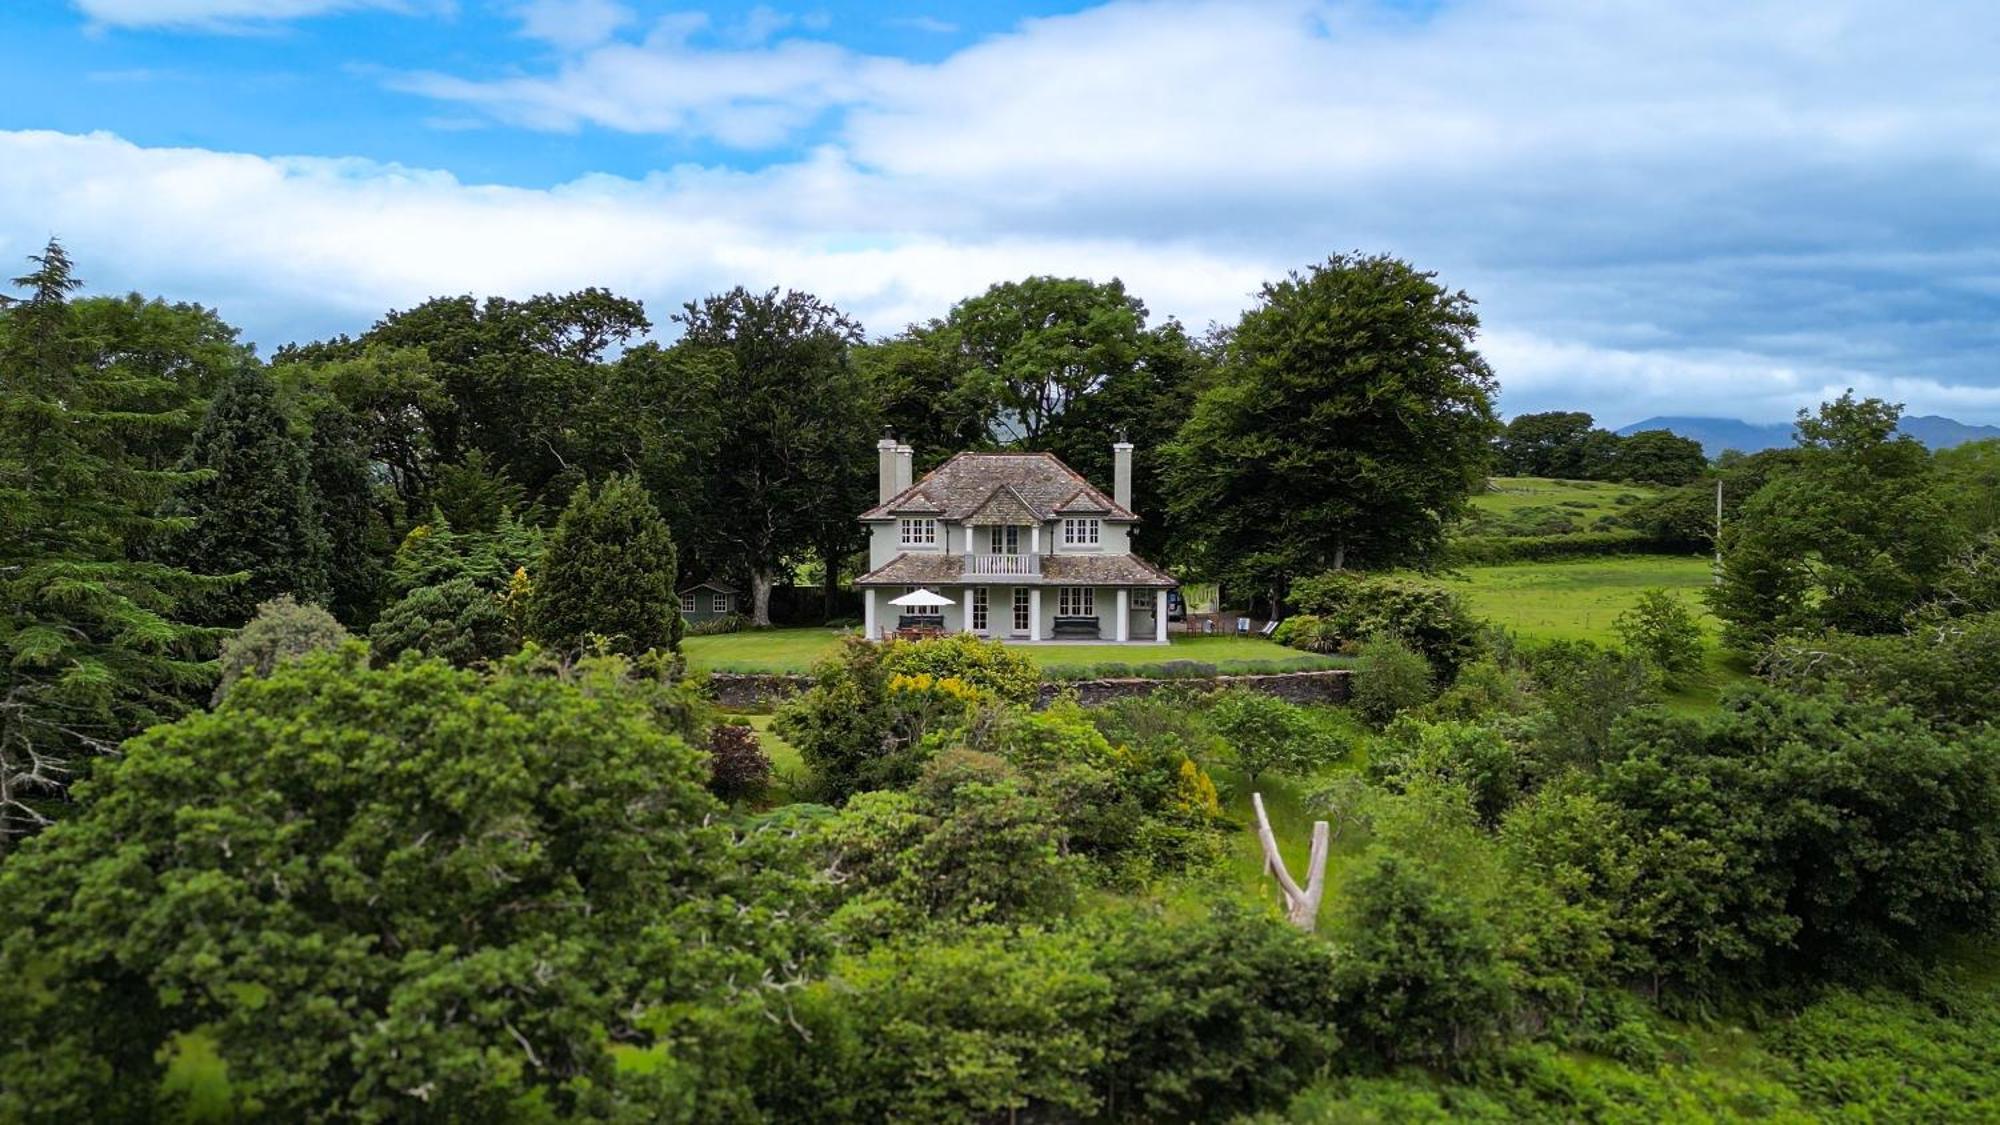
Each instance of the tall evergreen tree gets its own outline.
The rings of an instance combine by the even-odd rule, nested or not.
[[[248,574],[247,582],[227,592],[202,599],[199,612],[212,624],[241,624],[253,614],[258,603],[286,593],[304,602],[323,603],[330,598],[329,541],[315,502],[305,444],[293,435],[277,404],[272,379],[260,368],[245,367],[218,394],[179,467],[195,478],[182,488],[173,509],[190,523],[172,549],[177,560],[215,572]]]
[[[202,657],[216,633],[185,624],[177,610],[190,595],[227,585],[176,567],[136,559],[172,525],[154,514],[184,474],[148,467],[136,453],[160,427],[177,424],[173,411],[148,400],[159,388],[101,363],[72,309],[70,294],[80,286],[64,248],[52,240],[27,275],[13,280],[26,296],[0,298],[0,851],[10,838],[43,822],[86,752],[110,747],[138,729],[182,712],[214,671]]]
[[[541,574],[535,577],[528,632],[537,640],[556,649],[574,648],[593,636],[605,637],[616,651],[635,656],[650,649],[677,649],[682,627],[676,595],[676,555],[669,528],[636,478],[614,474],[601,487],[579,486],[557,524],[546,553]]]
[[[372,622],[383,598],[389,542],[387,526],[376,506],[374,480],[363,433],[353,417],[339,406],[326,406],[314,414],[308,455],[311,486],[328,544],[329,608],[340,621],[355,628]]]

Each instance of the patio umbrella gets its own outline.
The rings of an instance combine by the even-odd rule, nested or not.
[[[900,607],[939,607],[956,604],[954,600],[929,590],[920,588],[912,592],[890,600],[888,604]]]

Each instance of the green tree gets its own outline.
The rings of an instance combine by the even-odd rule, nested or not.
[[[77,336],[87,342],[97,379],[119,382],[127,408],[153,416],[147,427],[128,434],[125,454],[147,469],[172,469],[203,418],[209,401],[236,371],[255,363],[253,348],[239,341],[237,329],[203,306],[129,294],[119,297],[86,295],[69,302]]]
[[[1711,594],[1715,612],[1726,621],[1726,637],[1738,648],[1755,649],[1780,632],[1834,628],[1860,634],[1897,630],[1906,611],[1927,597],[1964,535],[1949,515],[1927,450],[1913,439],[1896,431],[1902,408],[1874,399],[1858,400],[1850,393],[1797,420],[1801,449],[1797,461],[1774,475],[1746,503],[1733,525],[1725,525],[1723,581]]]
[[[368,632],[369,644],[378,665],[390,663],[407,651],[438,658],[462,668],[482,666],[520,650],[522,640],[499,595],[468,578],[454,578],[412,589],[386,608]]]
[[[1702,671],[1705,660],[1703,633],[1697,616],[1681,599],[1665,589],[1651,589],[1642,592],[1633,606],[1614,620],[1613,628],[1628,648],[1640,655],[1658,669],[1667,686],[1683,686]]]
[[[1035,276],[1021,281],[995,284],[982,295],[959,302],[944,319],[944,338],[999,390],[1001,429],[1030,448],[1040,449],[1050,430],[1072,405],[1139,367],[1147,343],[1145,304],[1127,293],[1121,281],[1097,283],[1082,279]],[[1098,434],[1099,444],[1110,441],[1110,435]]]
[[[156,1117],[164,1061],[199,1036],[224,1063],[235,1112],[291,1119],[604,1117],[616,1114],[621,1079],[610,1046],[673,1037],[672,1013],[693,1001],[722,1002],[734,981],[755,982],[797,953],[719,823],[703,756],[657,723],[648,684],[632,681],[621,662],[588,662],[567,676],[516,664],[484,676],[430,661],[366,670],[354,650],[308,658],[238,684],[216,711],[150,730],[91,780],[84,812],[36,838],[0,868],[0,1119],[139,1120]]]
[[[1252,787],[1266,774],[1300,778],[1336,760],[1346,749],[1303,707],[1261,692],[1238,689],[1218,693],[1209,707],[1208,718],[1217,735],[1230,747],[1230,759]]]
[[[0,656],[0,846],[48,818],[42,802],[59,795],[87,752],[115,745],[127,735],[185,710],[213,676],[205,656],[218,633],[188,625],[181,609],[187,599],[227,584],[158,562],[139,561],[173,526],[155,513],[184,475],[154,466],[148,447],[160,428],[182,424],[178,405],[162,410],[155,381],[123,378],[102,356],[73,311],[70,294],[80,286],[65,250],[53,240],[16,285],[26,294],[0,300]]]
[[[1938,451],[1932,457],[1957,518],[1969,533],[1982,533],[2000,526],[2000,439],[1985,439]]]
[[[1588,438],[1597,431],[1592,415],[1582,412],[1545,412],[1519,415],[1509,421],[1497,440],[1497,467],[1507,475],[1547,477],[1567,479],[1588,479]]]
[[[877,399],[884,428],[913,447],[919,474],[959,451],[985,449],[993,443],[1002,407],[999,375],[976,365],[944,321],[934,321],[925,325],[913,325],[890,339],[858,345],[853,352],[856,364],[868,380]]]
[[[1666,430],[1647,430],[1628,435],[1620,440],[1611,473],[1618,480],[1670,486],[1686,484],[1703,476],[1708,467],[1708,460],[1699,442],[1676,435]]]
[[[330,599],[330,543],[316,503],[307,451],[277,407],[273,381],[259,368],[244,368],[218,394],[179,467],[191,480],[177,494],[170,510],[190,526],[172,542],[172,556],[191,565],[248,575],[247,582],[202,601],[200,611],[213,624],[234,624],[248,619],[257,604],[282,593],[321,604]]]
[[[1346,1033],[1348,1049],[1377,1064],[1456,1061],[1490,1046],[1512,999],[1500,952],[1500,938],[1490,921],[1424,864],[1377,848],[1342,893],[1336,931],[1342,938],[1331,984],[1338,998],[1334,1022]]]
[[[281,663],[313,652],[337,649],[349,640],[349,634],[328,611],[316,605],[301,605],[289,595],[281,595],[260,605],[251,620],[223,643],[219,662],[222,673],[212,701],[219,702],[244,676],[268,676]]]
[[[652,649],[678,649],[682,625],[675,590],[677,575],[675,548],[669,531],[641,484],[632,478],[615,474],[596,489],[580,485],[557,523],[537,576],[529,612],[529,634],[554,649],[568,650],[584,644],[593,636],[606,638],[615,651],[635,656]]]
[[[328,544],[329,609],[343,622],[358,627],[371,623],[382,602],[390,542],[387,523],[377,503],[372,466],[360,427],[346,410],[329,404],[311,415],[311,436],[307,454],[312,491]]]
[[[725,569],[751,577],[751,624],[769,626],[769,593],[786,562],[815,551],[830,563],[859,548],[864,539],[855,515],[869,506],[876,485],[871,447],[880,428],[868,382],[853,365],[849,349],[862,337],[860,325],[818,297],[796,291],[753,293],[740,287],[687,305],[675,318],[684,325],[682,346],[722,356],[717,391],[719,442],[705,478],[705,559],[728,563]],[[824,568],[829,591],[838,578],[838,565]]]
[[[1282,596],[1294,577],[1358,563],[1381,568],[1435,557],[1447,528],[1485,478],[1494,432],[1493,375],[1472,344],[1479,324],[1469,296],[1439,286],[1433,277],[1391,257],[1338,255],[1308,271],[1267,285],[1228,340],[1214,383],[1198,397],[1192,416],[1165,452],[1169,503],[1193,534],[1194,555],[1213,573]]]

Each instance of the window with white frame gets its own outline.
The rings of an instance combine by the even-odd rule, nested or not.
[[[969,609],[971,620],[970,627],[975,631],[983,633],[988,630],[988,598],[987,589],[983,587],[975,587],[971,592]]]
[[[900,541],[902,546],[934,546],[937,541],[937,520],[930,518],[905,518],[900,521]]]
[[[711,611],[716,614],[725,614],[729,612],[729,598],[727,594],[717,592],[711,595]]]
[[[900,607],[906,615],[917,617],[942,617],[942,606],[934,605],[918,605],[916,606]],[[920,587],[905,587],[904,594],[916,593]]]
[[[1000,555],[1014,555],[1020,553],[1020,541],[1019,528],[1015,526],[991,526],[989,530],[989,545],[991,554]]]
[[[1058,597],[1058,617],[1094,617],[1094,587],[1060,587]]]
[[[690,593],[680,595],[680,608],[682,613],[692,613],[696,611],[696,596]]]
[[[1086,546],[1093,547],[1100,545],[1100,534],[1101,520],[1094,518],[1066,518],[1063,522],[1063,545],[1068,546]]]

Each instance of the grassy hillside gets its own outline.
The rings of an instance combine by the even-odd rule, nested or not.
[[[1615,529],[1618,517],[1635,505],[1657,494],[1658,490],[1638,485],[1611,482],[1571,481],[1529,477],[1498,477],[1489,479],[1487,490],[1473,499],[1471,512],[1458,531],[1465,536],[1540,536]]]

